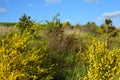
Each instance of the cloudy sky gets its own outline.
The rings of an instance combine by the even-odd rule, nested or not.
[[[53,17],[58,13],[60,13],[59,19],[60,17],[61,22],[67,21],[67,20],[71,22],[73,24],[79,23],[83,25],[87,23],[88,22],[95,22],[99,25],[104,23],[104,19],[108,17],[112,19],[115,26],[120,26],[120,0],[0,0],[0,22],[4,21],[11,22],[15,22],[19,21],[19,19],[24,13],[30,16],[32,16],[30,17],[38,22],[39,22],[43,20],[52,20]]]

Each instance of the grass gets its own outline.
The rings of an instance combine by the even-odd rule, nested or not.
[[[10,27],[0,26],[0,34],[3,34],[13,29],[11,28],[13,27]]]

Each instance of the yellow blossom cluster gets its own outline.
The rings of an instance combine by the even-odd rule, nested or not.
[[[30,31],[27,31],[23,33],[22,34],[18,32],[8,33],[5,37],[0,40],[0,80],[25,80],[32,79],[34,80],[40,78],[42,79],[43,78],[44,80],[52,78],[52,77],[50,76],[54,74],[49,71],[53,68],[52,67],[50,63],[51,62],[47,62],[46,58],[44,58],[47,53],[47,47],[44,43],[44,41],[41,41],[41,42],[35,39],[33,35],[28,32]],[[35,42],[37,42],[37,45],[39,45],[39,48],[35,46],[32,46],[36,44]],[[46,67],[44,66],[48,64],[48,67]],[[48,74],[49,75],[44,75],[44,74]]]
[[[97,39],[94,39],[91,46],[89,46],[87,52],[86,50],[88,61],[89,67],[88,65],[87,73],[88,77],[85,79],[90,80],[112,80],[114,79],[119,80],[118,76],[116,79],[116,75],[119,75],[120,73],[119,74],[120,68],[120,49],[107,49],[106,46],[106,42],[95,40]]]

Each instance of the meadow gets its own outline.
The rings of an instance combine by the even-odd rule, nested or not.
[[[45,20],[45,24],[37,23],[30,19],[30,17],[26,15],[23,15],[20,19],[18,23],[8,23],[8,24],[12,25],[8,27],[4,25],[0,26],[0,80],[120,80],[120,32],[119,28],[117,28],[112,24],[112,20],[108,19],[106,19],[104,24],[98,26],[93,22],[89,22],[84,25],[77,24],[73,26],[68,22],[61,23],[59,19],[56,17],[52,19],[54,20],[49,21]]]

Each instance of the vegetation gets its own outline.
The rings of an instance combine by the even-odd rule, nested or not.
[[[9,27],[13,26],[17,24],[16,22],[0,22],[0,26],[4,26]]]
[[[74,26],[68,22],[61,23],[59,19],[57,17],[60,15],[58,14],[54,17],[52,21],[47,21],[46,19],[46,24],[42,24],[34,22],[30,17],[24,14],[20,19],[18,23],[12,27],[13,29],[0,34],[0,80],[120,80],[120,34],[119,29],[114,26],[113,27],[112,20],[110,19],[106,19],[104,24],[100,25],[102,26],[98,26],[93,22],[88,22],[87,24],[83,25],[77,24]]]

